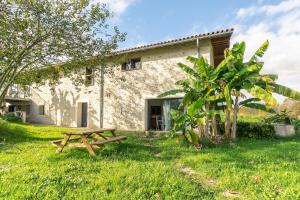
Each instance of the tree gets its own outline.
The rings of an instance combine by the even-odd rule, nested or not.
[[[265,41],[261,46],[253,55],[248,62],[244,62],[244,55],[246,46],[244,42],[234,44],[232,48],[225,51],[225,58],[231,58],[222,64],[227,67],[223,67],[220,73],[221,75],[220,77],[223,81],[223,85],[222,89],[224,96],[226,100],[226,115],[225,134],[227,137],[235,139],[236,137],[236,132],[237,116],[239,109],[239,105],[245,106],[252,102],[252,106],[261,100],[263,100],[267,106],[276,106],[277,102],[268,88],[264,87],[267,84],[265,80],[269,80],[271,79],[269,75],[264,75],[265,79],[261,79],[260,72],[263,66],[263,62],[260,62],[258,58],[262,57],[268,47],[269,42]],[[244,102],[240,103],[239,101],[242,94],[242,90],[245,90],[254,96],[255,98],[248,99]],[[260,107],[265,107],[261,103]],[[231,120],[231,116],[234,118]]]
[[[279,104],[273,94],[275,93],[295,99],[300,98],[300,93],[287,87],[275,83],[279,76],[272,74],[260,74],[264,64],[259,60],[264,54],[268,48],[270,42],[265,41],[251,57],[249,61],[244,61],[244,54],[246,46],[244,42],[234,44],[232,48],[225,51],[225,58],[230,57],[225,64],[227,67],[223,69],[221,78],[224,82],[225,86],[223,92],[226,99],[226,111],[230,114],[226,115],[226,121],[231,123],[225,127],[225,135],[230,136],[230,138],[235,139],[236,137],[238,112],[241,106],[243,106],[262,110],[273,113],[276,111],[271,107],[275,107]],[[249,98],[244,101],[240,102],[240,98],[243,90],[245,90],[255,98]],[[231,122],[231,115],[233,116],[232,123]]]
[[[186,59],[194,65],[192,67],[179,63],[178,66],[188,75],[187,79],[181,80],[176,83],[180,88],[168,91],[159,96],[166,96],[173,95],[177,93],[183,93],[184,95],[182,106],[185,108],[185,112],[177,112],[173,111],[174,121],[174,126],[173,131],[182,130],[184,134],[189,133],[191,141],[200,141],[201,133],[197,140],[193,139],[195,136],[194,130],[198,128],[199,132],[214,139],[214,136],[218,133],[216,119],[217,114],[223,111],[225,115],[225,120],[224,125],[225,129],[224,134],[227,139],[235,139],[236,137],[238,112],[242,106],[274,113],[273,107],[277,106],[277,101],[273,95],[274,92],[294,99],[300,99],[300,93],[287,87],[280,85],[276,83],[277,75],[269,74],[260,74],[264,64],[259,60],[264,54],[270,44],[266,40],[247,62],[244,61],[244,54],[246,46],[244,42],[234,44],[231,49],[226,49],[224,53],[224,60],[216,67],[210,65],[204,57],[198,58],[189,57]],[[248,98],[242,93],[246,91],[254,97]],[[246,100],[241,101],[242,98]]]
[[[210,127],[213,136],[217,135],[218,129],[217,131],[216,115],[218,112],[218,103],[221,91],[218,82],[216,82],[218,75],[217,70],[211,65],[208,62],[204,57],[197,58],[189,57],[186,59],[192,63],[191,67],[182,63],[178,63],[178,66],[188,75],[187,79],[182,80],[175,82],[181,89],[174,89],[161,94],[160,97],[163,97],[180,93],[184,93],[183,101],[181,106],[186,112],[174,111],[173,110],[172,115],[174,119],[174,124],[173,131],[182,130],[184,136],[196,146],[199,146],[200,139],[203,135],[208,136],[210,133]]]
[[[12,83],[17,82],[23,84],[28,84],[33,81],[37,81],[45,76],[45,79],[51,78],[55,81],[62,74],[67,75],[77,68],[88,65],[92,67],[101,64],[105,62],[105,58],[112,50],[116,49],[119,42],[124,40],[125,34],[120,32],[117,27],[111,27],[108,23],[111,14],[104,4],[91,4],[89,0],[2,0],[0,6],[0,28],[1,32],[0,37],[0,103],[1,105],[9,87]]]

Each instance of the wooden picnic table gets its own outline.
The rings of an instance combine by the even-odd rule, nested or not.
[[[62,152],[65,146],[67,146],[77,148],[86,148],[91,156],[95,156],[95,153],[93,149],[98,148],[102,146],[107,143],[115,142],[119,142],[123,140],[126,140],[128,138],[125,136],[116,136],[115,131],[115,129],[95,129],[97,130],[92,130],[80,132],[63,132],[64,138],[65,139],[61,140],[51,141],[52,144],[58,146],[59,150],[59,152]],[[112,137],[108,137],[103,135],[104,132],[110,132],[112,135]],[[76,143],[70,143],[74,141],[79,141]]]

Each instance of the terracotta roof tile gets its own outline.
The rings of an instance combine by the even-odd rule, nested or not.
[[[194,40],[198,39],[202,39],[219,37],[225,35],[229,35],[230,37],[234,30],[235,29],[231,28],[229,29],[225,29],[212,32],[205,33],[189,36],[176,39],[149,44],[136,47],[119,50],[114,53],[119,54],[120,54],[133,52],[145,50],[159,47],[171,45]]]

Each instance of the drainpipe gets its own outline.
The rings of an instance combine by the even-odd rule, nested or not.
[[[105,66],[101,65],[100,70],[100,96],[99,100],[100,98],[100,111],[99,116],[100,128],[103,128],[103,115],[104,111],[103,113],[104,103],[104,67]]]
[[[200,58],[200,50],[199,39],[198,37],[196,41],[197,47],[197,57]]]

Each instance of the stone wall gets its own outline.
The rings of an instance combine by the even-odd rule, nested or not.
[[[118,129],[129,130],[145,130],[147,117],[146,101],[149,99],[157,98],[159,94],[176,87],[175,82],[185,77],[185,75],[176,64],[179,62],[187,63],[186,56],[197,56],[197,51],[196,42],[181,44],[170,47],[158,48],[151,50],[137,52],[126,55],[129,58],[141,57],[142,68],[138,70],[122,71],[120,65],[113,70],[113,75],[105,75],[104,92],[104,112],[103,121],[104,127],[114,127]],[[88,127],[93,128],[100,127],[100,88],[97,84],[88,87],[82,86],[78,92],[70,80],[64,78],[51,94],[50,86],[42,86],[32,92],[31,112],[29,117],[29,121],[38,123],[53,124],[74,127],[80,126],[80,102],[87,102],[89,110],[88,115]],[[211,45],[210,40],[201,40],[200,45],[200,53],[210,61],[211,59]],[[38,116],[38,105],[45,105],[45,116]]]

